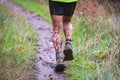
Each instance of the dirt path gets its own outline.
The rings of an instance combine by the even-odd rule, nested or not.
[[[66,80],[66,76],[63,74],[58,74],[54,72],[54,68],[56,63],[55,58],[55,51],[53,47],[52,38],[51,39],[52,35],[52,26],[49,24],[44,20],[38,16],[34,15],[36,14],[31,13],[16,5],[7,1],[8,0],[2,0],[2,3],[10,8],[14,11],[18,12],[25,17],[25,18],[31,25],[36,31],[38,35],[38,38],[39,44],[38,48],[36,52],[37,58],[36,63],[36,67],[37,73],[35,74],[35,78],[31,79],[34,80]]]

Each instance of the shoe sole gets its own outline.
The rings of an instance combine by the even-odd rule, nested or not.
[[[60,73],[64,72],[66,67],[64,64],[57,64],[55,68],[55,72]]]
[[[68,50],[64,50],[64,52],[63,52],[65,56],[64,61],[73,60],[74,58],[72,53],[74,52],[70,49],[66,49]]]

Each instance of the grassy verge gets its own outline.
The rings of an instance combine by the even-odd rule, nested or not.
[[[120,78],[120,69],[118,64],[117,63],[117,56],[119,51],[118,48],[117,36],[116,33],[113,28],[115,24],[113,23],[112,19],[106,18],[108,19],[103,19],[102,17],[93,19],[89,19],[88,17],[82,16],[77,16],[77,18],[74,18],[73,21],[74,25],[73,42],[73,47],[75,60],[74,60],[70,62],[69,63],[70,66],[68,66],[66,73],[73,77],[70,77],[69,80],[119,80]],[[22,0],[11,0],[31,11],[31,8],[30,6],[22,6],[25,5],[25,2],[22,2]],[[34,3],[36,5],[40,5],[40,7],[42,7],[39,3],[31,2],[27,0],[26,2],[30,3],[28,4],[32,6],[34,6],[31,4]],[[45,16],[48,15],[49,15],[48,10],[48,9],[45,11],[45,15],[40,15],[43,16],[46,20]],[[36,9],[36,10],[36,11],[32,11],[37,14],[37,11],[40,9],[37,10],[37,8],[36,7],[32,7],[34,9]],[[50,22],[50,18],[48,18],[48,22],[49,20]],[[44,12],[41,11],[41,13],[44,13]],[[45,6],[44,10],[46,8]]]
[[[71,62],[69,62],[70,67],[67,70],[67,74],[69,74],[73,76],[69,79],[72,80],[107,80],[115,80],[120,79],[120,72],[119,65],[116,63],[118,62],[117,59],[118,49],[117,51],[118,46],[117,41],[117,36],[113,28],[113,25],[110,19],[100,20],[100,18],[99,18],[93,21],[96,23],[92,24],[90,20],[86,18],[81,16],[79,19],[76,19],[74,31],[73,36],[73,43],[74,43],[73,47],[75,58],[75,60]],[[79,23],[76,23],[77,22]]]
[[[19,15],[18,13],[12,12],[8,8],[3,6],[4,5],[0,5],[0,37],[0,80],[29,80],[30,77],[29,76],[28,70],[32,68],[33,64],[32,63],[35,57],[34,51],[33,49],[35,48],[35,44],[37,44],[36,38],[37,38],[36,34],[33,30],[24,19],[24,18]]]
[[[36,1],[28,0],[9,0],[21,6],[27,10],[36,14],[37,15],[41,16],[42,17],[49,22],[51,22],[50,19],[49,10],[48,12],[49,9],[45,4],[46,1],[42,1],[38,0],[40,1],[34,0]]]

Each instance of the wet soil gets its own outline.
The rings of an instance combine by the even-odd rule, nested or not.
[[[30,12],[29,12],[22,8],[17,5],[7,1],[8,0],[3,0],[2,3],[6,6],[10,8],[14,11],[20,13],[30,24],[37,33],[38,35],[38,41],[39,45],[36,51],[36,55],[37,57],[35,61],[35,69],[33,69],[37,72],[33,75],[35,75],[34,78],[30,79],[33,80],[67,80],[66,77],[67,76],[63,73],[59,74],[61,73],[56,73],[54,72],[54,68],[56,63],[55,56],[55,52],[52,41],[52,26],[50,24],[40,17]]]

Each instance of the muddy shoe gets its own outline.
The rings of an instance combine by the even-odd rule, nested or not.
[[[64,54],[60,53],[58,53],[57,52],[56,57],[57,64],[55,68],[55,72],[60,73],[65,71],[66,66],[65,66],[63,61],[64,59]]]
[[[72,45],[68,43],[65,45],[65,50],[63,52],[65,56],[64,61],[73,60],[74,58],[72,53],[73,53],[72,49]]]
[[[57,64],[55,68],[55,72],[57,73],[61,73],[65,71],[66,66],[63,64]]]

